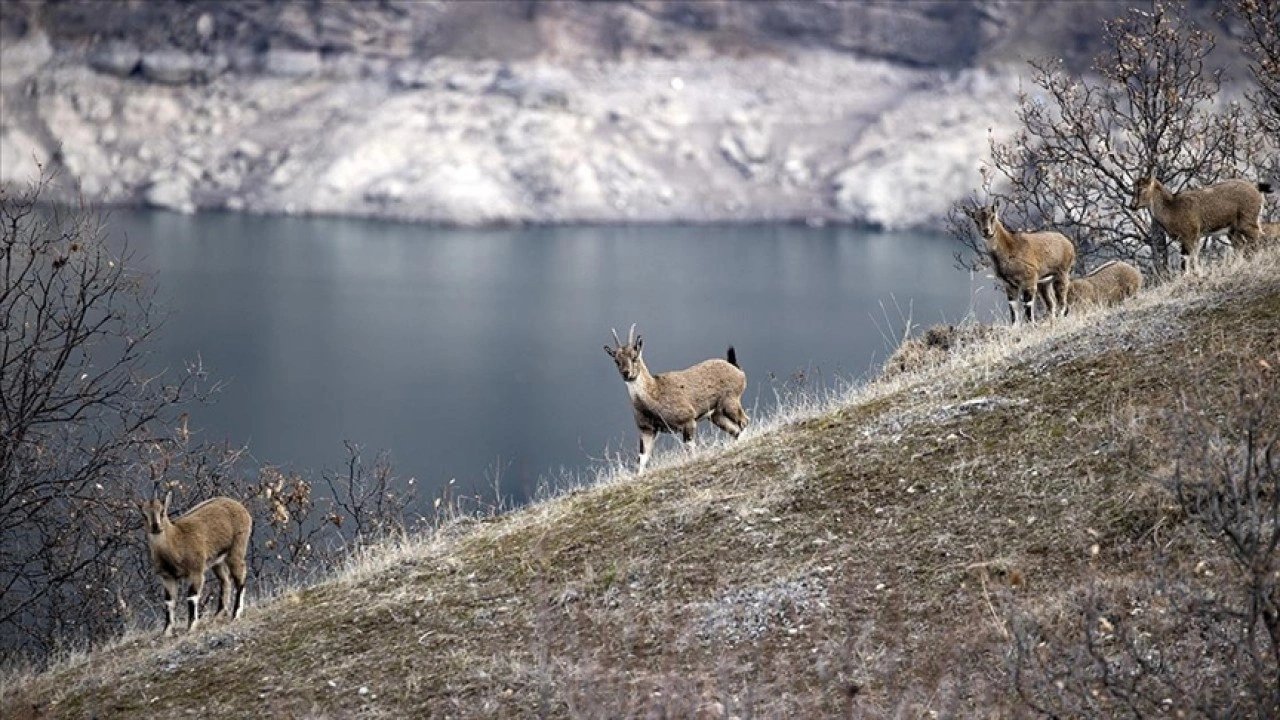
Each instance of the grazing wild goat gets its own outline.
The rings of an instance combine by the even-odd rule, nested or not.
[[[638,470],[642,473],[649,459],[658,433],[680,433],[687,448],[693,448],[697,421],[708,418],[718,427],[736,439],[750,421],[741,404],[741,396],[745,390],[746,376],[737,365],[735,350],[731,345],[727,352],[727,360],[710,359],[683,370],[651,375],[642,357],[642,336],[635,335],[634,323],[629,331],[627,343],[623,344],[614,329],[613,336],[616,347],[604,346],[605,351],[612,357],[625,383],[632,402],[634,416],[640,435]]]
[[[1108,306],[1117,304],[1136,293],[1142,286],[1143,278],[1139,270],[1129,263],[1115,260],[1105,263],[1083,277],[1070,280],[1068,292],[1068,308],[1073,309],[1094,306]]]
[[[998,217],[998,204],[994,203],[990,206],[963,209],[973,219],[986,243],[996,275],[1004,283],[1014,325],[1019,323],[1018,303],[1022,303],[1026,320],[1034,324],[1034,302],[1038,290],[1052,317],[1065,309],[1065,300],[1071,270],[1075,262],[1076,252],[1074,245],[1065,235],[1054,231],[1016,232],[1007,230]]]
[[[1131,209],[1148,208],[1155,222],[1179,243],[1183,270],[1188,273],[1199,270],[1199,254],[1202,237],[1226,229],[1234,249],[1247,253],[1253,251],[1262,234],[1259,219],[1264,193],[1271,193],[1271,186],[1267,183],[1257,183],[1238,179],[1226,180],[1204,188],[1172,193],[1151,174],[1135,182]]]
[[[216,497],[199,504],[175,521],[169,521],[168,511],[171,492],[162,501],[154,499],[142,503],[152,563],[164,586],[166,609],[165,635],[170,636],[174,624],[177,595],[183,583],[187,583],[188,631],[196,630],[198,622],[198,609],[206,572],[211,566],[221,583],[217,616],[225,615],[231,602],[234,582],[234,608],[232,618],[239,618],[243,610],[247,569],[246,554],[252,530],[252,517],[241,503],[226,497]]]

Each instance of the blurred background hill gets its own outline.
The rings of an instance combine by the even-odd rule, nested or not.
[[[371,216],[463,224],[586,221],[741,221],[790,220],[860,222],[891,228],[936,225],[950,203],[973,189],[989,133],[1006,138],[1015,124],[1010,111],[1029,57],[1061,57],[1065,72],[1086,73],[1100,42],[1103,21],[1148,5],[1141,2],[1020,2],[1005,0],[735,2],[731,0],[380,2],[37,1],[0,4],[0,182],[22,182],[40,163],[62,169],[67,192],[110,203],[151,205],[190,212],[198,208]],[[1231,27],[1216,17],[1216,2],[1192,2],[1191,13],[1220,37],[1218,60],[1231,74],[1242,67]]]

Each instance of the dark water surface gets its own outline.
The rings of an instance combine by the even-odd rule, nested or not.
[[[169,310],[155,362],[175,370],[199,354],[205,368],[228,384],[214,405],[194,409],[191,426],[208,438],[248,444],[255,460],[304,470],[334,467],[344,461],[344,439],[365,445],[367,460],[379,449],[389,449],[399,475],[417,478],[426,497],[454,477],[462,487],[487,486],[496,472],[504,492],[521,501],[543,477],[559,469],[587,470],[609,451],[633,454],[636,438],[626,391],[602,345],[634,321],[645,338],[645,356],[652,372],[685,367],[735,346],[749,382],[744,404],[752,415],[768,414],[777,391],[802,371],[811,383],[865,376],[893,350],[887,335],[901,334],[908,312],[917,325],[959,320],[971,311],[988,320],[1002,297],[985,280],[954,268],[952,243],[942,236],[916,233],[877,233],[841,227],[561,227],[476,231],[366,221],[114,211],[109,222],[114,236],[127,238],[137,264],[154,272],[160,300]],[[669,436],[659,441],[658,454],[678,450]]]

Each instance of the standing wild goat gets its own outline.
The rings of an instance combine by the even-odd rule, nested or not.
[[[1259,222],[1263,194],[1272,192],[1269,183],[1258,183],[1237,179],[1223,181],[1205,188],[1172,193],[1151,174],[1136,182],[1130,209],[1148,208],[1155,222],[1179,243],[1183,270],[1188,273],[1199,270],[1199,254],[1202,237],[1226,229],[1234,249],[1244,252],[1252,252],[1262,234]]]
[[[246,554],[252,530],[252,517],[241,503],[226,497],[216,497],[199,504],[172,523],[168,516],[170,492],[162,502],[154,499],[142,503],[142,510],[146,519],[148,539],[152,563],[164,586],[166,609],[165,636],[172,634],[177,595],[183,583],[187,583],[188,631],[196,630],[198,622],[198,609],[206,572],[211,566],[220,581],[221,590],[217,615],[224,615],[230,603],[234,582],[234,607],[232,618],[239,618],[243,610],[247,569]]]
[[[1142,286],[1143,278],[1139,270],[1129,263],[1115,260],[1105,263],[1083,277],[1070,280],[1068,292],[1068,308],[1072,310],[1092,306],[1107,306],[1117,304],[1136,293]]]
[[[1038,290],[1051,316],[1065,310],[1065,302],[1070,273],[1075,262],[1076,252],[1074,245],[1065,235],[1054,231],[1014,232],[1007,230],[998,217],[998,203],[986,207],[964,208],[965,213],[973,219],[986,243],[996,275],[1004,283],[1014,325],[1019,323],[1018,302],[1022,302],[1026,320],[1034,324],[1034,303]]]
[[[655,376],[650,373],[642,358],[642,336],[635,335],[634,323],[630,329],[627,342],[623,345],[614,329],[613,336],[616,347],[604,346],[605,351],[612,357],[626,385],[632,402],[634,417],[640,433],[639,472],[643,471],[649,459],[658,433],[680,433],[687,448],[693,448],[697,421],[708,418],[718,427],[736,439],[750,421],[741,404],[741,396],[745,389],[746,380],[744,372],[738,367],[734,348],[729,346],[726,360],[710,359],[683,370],[667,372]]]

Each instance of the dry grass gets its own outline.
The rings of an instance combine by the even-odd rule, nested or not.
[[[73,717],[195,714],[204,717],[648,717],[967,717],[1014,714],[1018,706],[1008,674],[1010,606],[1068,613],[1072,594],[1092,577],[1122,581],[1141,572],[1159,545],[1195,555],[1200,543],[1150,479],[1167,457],[1163,416],[1186,377],[1212,390],[1239,364],[1280,347],[1280,252],[1268,251],[1247,265],[1237,262],[1142,293],[1120,306],[997,337],[950,356],[939,366],[806,400],[752,426],[743,441],[660,455],[640,479],[622,469],[497,519],[464,522],[363,555],[340,578],[257,601],[240,621],[169,641],[139,633],[38,675],[12,675],[1,688],[0,716]]]

